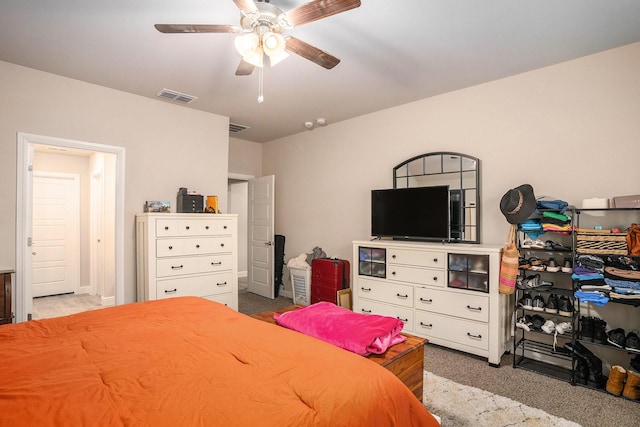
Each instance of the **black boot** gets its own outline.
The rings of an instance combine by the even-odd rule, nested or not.
[[[581,335],[582,339],[589,340],[593,341],[593,334],[594,326],[592,317],[584,317],[584,316],[580,318],[580,325]]]
[[[589,377],[589,370],[586,361],[581,357],[576,354],[575,365],[575,382],[578,384],[587,385]]]
[[[607,344],[606,321],[598,318],[593,318],[593,342],[594,342],[606,345]]]

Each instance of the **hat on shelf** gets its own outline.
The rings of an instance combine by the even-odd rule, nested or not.
[[[511,189],[504,194],[500,202],[500,210],[510,224],[517,224],[522,222],[535,212],[536,204],[536,199],[531,185],[527,184],[523,184],[515,188]]]

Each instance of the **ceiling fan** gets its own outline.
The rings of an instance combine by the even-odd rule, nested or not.
[[[273,5],[267,0],[254,2],[253,0],[233,0],[241,12],[240,25],[186,24],[156,24],[154,28],[163,33],[242,33],[235,39],[235,45],[242,58],[235,74],[240,75],[251,75],[255,67],[263,67],[265,53],[269,61],[270,65],[273,66],[289,55],[288,51],[307,59],[327,69],[333,68],[340,62],[338,58],[297,38],[288,35],[283,36],[284,31],[361,6],[360,0],[314,0],[285,12]]]

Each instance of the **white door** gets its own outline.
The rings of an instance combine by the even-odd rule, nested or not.
[[[74,174],[51,173],[45,172],[34,172],[33,178],[32,247],[32,296],[36,297],[66,293],[77,292],[80,284],[79,221],[79,176]]]
[[[248,197],[248,287],[248,291],[271,299],[275,299],[274,278],[274,256],[275,252],[274,233],[274,200],[275,176],[271,175],[248,180]]]

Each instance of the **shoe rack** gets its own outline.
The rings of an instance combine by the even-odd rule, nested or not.
[[[513,367],[532,371],[574,383],[574,353],[564,345],[575,342],[575,332],[578,326],[578,316],[571,277],[574,253],[573,248],[574,241],[571,231],[573,227],[573,210],[568,208],[564,214],[570,218],[568,230],[539,230],[537,238],[531,238],[519,229],[517,243],[521,259],[517,286],[514,295],[514,352]],[[543,222],[544,211],[531,217]],[[559,211],[552,212],[561,216]]]
[[[640,330],[640,299],[626,299],[610,298],[604,305],[583,299],[578,306],[579,310],[578,327],[575,336],[575,356],[574,383],[640,402],[640,388],[631,384],[640,377],[640,351],[625,347],[625,338]],[[626,256],[626,229],[633,223],[640,223],[640,208],[610,208],[608,209],[575,209],[574,256],[574,263],[580,255],[594,255],[604,260],[617,256]],[[574,290],[580,290],[583,282],[575,279]],[[622,232],[618,234],[609,231],[618,229]],[[640,257],[632,257],[636,262],[640,263]],[[596,230],[600,228],[604,231],[601,235]]]

